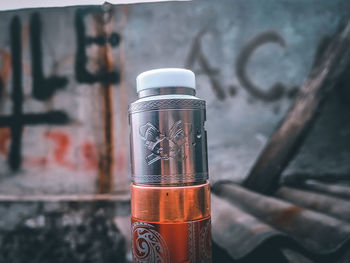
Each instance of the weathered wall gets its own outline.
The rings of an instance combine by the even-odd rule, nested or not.
[[[287,110],[297,89],[308,74],[316,47],[322,37],[332,32],[342,17],[348,13],[350,3],[344,0],[328,1],[272,1],[206,1],[143,4],[113,7],[111,12],[102,16],[93,8],[70,8],[27,10],[12,12],[3,12],[0,16],[1,91],[0,106],[0,194],[52,194],[101,193],[123,191],[128,188],[129,170],[127,104],[136,98],[135,89],[135,78],[141,71],[161,67],[189,67],[197,73],[198,96],[208,101],[207,123],[211,180],[228,179],[241,180],[247,173],[274,129]],[[316,174],[339,173],[348,173],[350,169],[349,159],[350,129],[348,101],[342,102],[335,93],[330,100],[300,153],[287,170],[287,174],[304,172]],[[108,45],[103,47],[104,39],[97,36],[106,33]],[[14,55],[20,48],[23,52],[21,60]],[[19,16],[22,32],[19,31],[15,16]],[[20,43],[16,48],[16,34],[21,36]]]
[[[127,104],[136,99],[135,78],[141,71],[161,67],[189,67],[197,73],[198,97],[208,100],[207,121],[210,175],[212,182],[222,179],[242,180],[245,176],[293,100],[296,91],[308,74],[317,45],[323,36],[333,32],[341,18],[349,13],[350,2],[346,0],[263,0],[249,0],[223,1],[198,0],[191,2],[158,3],[116,6],[105,12],[92,7],[27,10],[0,13],[0,149],[0,262],[93,262],[124,262],[124,248],[128,251],[127,257],[130,261],[129,222],[129,196],[126,192],[129,182],[129,169]],[[316,124],[298,155],[284,174],[343,175],[350,173],[350,133],[349,94],[343,87],[330,96]]]

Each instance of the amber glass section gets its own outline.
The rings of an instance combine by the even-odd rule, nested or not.
[[[210,200],[210,187],[208,182],[200,185],[184,186],[173,186],[169,187],[159,186],[147,186],[131,184],[131,202],[132,246],[133,262],[141,262],[190,263],[211,263]]]
[[[170,187],[156,186],[144,186],[131,184],[131,214],[134,219],[137,219],[150,222],[159,222],[163,223],[168,222],[182,222],[202,219],[210,216],[210,187],[208,182],[199,185]]]
[[[146,262],[153,263],[157,262],[172,263],[211,263],[211,242],[210,217],[194,221],[171,223],[158,223],[136,220],[138,219],[131,218],[132,228],[132,241],[133,263]]]

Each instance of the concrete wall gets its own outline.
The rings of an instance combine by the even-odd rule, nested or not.
[[[309,72],[317,45],[324,36],[333,32],[339,21],[350,11],[350,2],[345,0],[282,0],[249,0],[223,1],[198,0],[191,2],[175,2],[114,6],[104,14],[92,7],[43,9],[2,12],[0,16],[0,155],[0,225],[1,249],[15,256],[21,249],[12,244],[27,244],[22,233],[35,236],[28,247],[35,247],[55,229],[68,241],[57,246],[70,246],[72,255],[79,255],[74,249],[79,236],[73,237],[69,234],[102,219],[106,224],[106,233],[102,234],[97,244],[109,244],[103,235],[118,235],[119,231],[112,224],[128,225],[128,205],[117,209],[108,205],[108,200],[127,202],[127,194],[120,198],[116,193],[127,191],[129,182],[129,167],[127,105],[136,98],[135,79],[140,72],[159,67],[189,67],[197,73],[198,96],[208,101],[207,122],[210,175],[212,182],[222,179],[243,180],[275,128],[284,116],[297,90]],[[285,172],[286,176],[297,173],[344,175],[350,172],[350,130],[349,99],[343,89],[334,92],[328,99],[319,119],[298,155]],[[127,242],[114,238],[115,255]],[[113,196],[102,197],[105,203],[96,206],[96,198],[93,194],[108,194]],[[87,232],[84,241],[97,233]],[[100,258],[96,249],[92,258]],[[76,262],[89,262],[77,257]],[[70,231],[62,230],[65,223]]]
[[[328,1],[217,1],[202,1],[142,4],[113,7],[109,18],[102,23],[94,8],[58,8],[4,12],[0,15],[1,77],[2,82],[0,108],[3,120],[0,131],[0,193],[5,194],[45,194],[113,192],[127,189],[129,178],[127,104],[136,98],[135,89],[135,76],[145,70],[161,67],[191,67],[198,75],[198,96],[208,101],[208,119],[207,123],[211,180],[228,179],[241,180],[247,173],[274,129],[285,113],[296,91],[308,74],[316,47],[322,37],[332,32],[340,20],[349,11],[350,3],[344,0]],[[349,139],[348,105],[334,96],[307,142],[301,153],[288,169],[287,173],[303,172],[318,173],[347,173],[350,167],[346,161],[349,157]],[[21,70],[23,97],[18,104],[23,108],[19,118],[25,122],[16,129],[6,117],[14,114],[13,106],[18,98],[18,91],[14,92],[11,41],[11,27],[17,15],[22,25],[20,44],[23,54]],[[26,123],[26,113],[45,113],[57,110],[46,118],[39,115],[36,125]],[[104,76],[94,75],[104,62],[111,72],[108,84],[101,82]],[[99,45],[97,35],[101,33],[101,27],[110,36],[108,48]],[[248,78],[256,87],[245,86],[239,78],[241,70],[246,70]],[[247,57],[242,56],[242,52],[249,44],[257,46]],[[109,61],[101,61],[101,54],[106,51],[109,55]],[[111,157],[112,165],[105,164],[100,160]],[[92,37],[88,46],[84,41],[85,35]],[[87,75],[84,71],[84,53],[86,57]],[[12,169],[8,162],[12,151]],[[111,97],[110,104],[106,103],[105,97]],[[248,61],[246,66],[242,66],[242,61]],[[106,115],[111,111],[111,119]],[[110,143],[114,147],[109,151]]]

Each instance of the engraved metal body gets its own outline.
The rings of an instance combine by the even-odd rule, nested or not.
[[[207,153],[207,143],[204,125],[206,119],[205,108],[205,102],[196,97],[194,88],[176,87],[165,87],[141,90],[138,94],[140,98],[129,106],[129,120],[131,128],[130,140],[131,144],[132,177],[131,190],[131,225],[133,262],[153,263],[157,262],[172,263],[188,262],[195,263],[211,263],[211,227],[210,204],[210,188],[208,180]]]
[[[129,117],[131,128],[131,137],[132,179],[134,183],[167,185],[186,184],[205,182],[208,178],[207,156],[206,133],[204,127],[205,117],[205,101],[201,100],[194,96],[194,89],[178,88],[166,88],[147,90],[139,93],[140,99],[130,105],[129,110]]]

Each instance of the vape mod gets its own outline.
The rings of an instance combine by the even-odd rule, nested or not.
[[[169,68],[153,70],[142,73],[137,78],[137,91],[139,99],[129,106],[129,120],[131,127],[131,152],[132,172],[131,195],[131,221],[133,262],[165,262],[169,263],[186,262],[211,262],[210,189],[208,179],[207,150],[206,132],[204,126],[206,117],[205,108],[205,101],[195,97],[195,74],[190,70]]]

